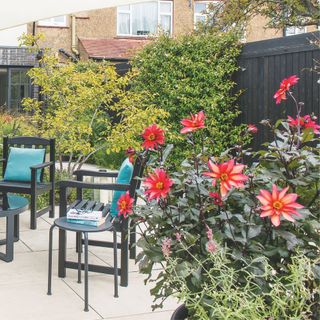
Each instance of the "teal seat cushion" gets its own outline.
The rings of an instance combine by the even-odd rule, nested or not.
[[[121,184],[129,184],[132,178],[133,172],[133,165],[130,161],[128,157],[126,160],[124,160],[120,168],[117,179],[116,178],[116,183]],[[118,205],[117,203],[119,199],[122,194],[125,194],[126,191],[115,191],[113,197],[111,204],[110,212],[113,217],[117,216],[118,215],[118,211],[117,209]]]
[[[41,149],[21,148],[10,147],[8,160],[4,176],[4,181],[10,181],[31,182],[31,172],[30,167],[35,165],[42,164],[44,161],[45,153],[45,149]],[[41,170],[37,170],[37,177],[36,175],[37,182],[41,182],[40,181]]]

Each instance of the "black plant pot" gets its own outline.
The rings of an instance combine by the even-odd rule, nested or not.
[[[186,320],[188,316],[188,311],[186,307],[184,306],[186,305],[182,305],[178,307],[173,314],[171,318],[171,320]]]

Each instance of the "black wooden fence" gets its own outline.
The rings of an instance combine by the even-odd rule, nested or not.
[[[237,84],[237,89],[244,90],[238,102],[242,112],[239,121],[243,123],[248,123],[257,124],[260,133],[255,136],[253,146],[256,150],[262,143],[269,139],[268,131],[258,123],[263,119],[267,119],[274,120],[280,117],[295,116],[296,114],[294,106],[290,101],[276,105],[273,96],[277,90],[282,79],[292,75],[297,75],[300,79],[298,84],[294,87],[293,91],[298,100],[305,103],[303,108],[302,115],[313,113],[320,116],[320,91],[319,74],[311,71],[315,65],[315,61],[320,61],[320,48],[310,42],[317,40],[320,41],[320,32],[314,32],[293,36],[261,41],[245,44],[239,60],[240,69],[235,76],[234,80]]]

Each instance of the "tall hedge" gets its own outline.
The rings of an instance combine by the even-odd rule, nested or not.
[[[168,121],[174,132],[178,133],[181,128],[180,120],[203,109],[206,115],[207,139],[206,144],[211,149],[213,154],[217,154],[242,139],[242,128],[233,123],[239,112],[235,104],[236,96],[231,93],[234,86],[231,76],[237,69],[237,58],[241,50],[237,37],[231,33],[222,34],[192,34],[177,38],[173,38],[163,35],[145,47],[133,60],[133,66],[139,70],[139,74],[133,85],[133,90],[146,91],[152,95],[154,104],[170,113]],[[171,138],[174,143],[180,145],[180,154],[185,143],[177,138]]]

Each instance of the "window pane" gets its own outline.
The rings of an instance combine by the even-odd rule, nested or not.
[[[296,27],[292,26],[294,27],[287,27],[285,31],[285,35],[288,36],[299,34],[305,33],[306,32],[304,27]]]
[[[130,14],[124,13],[119,13],[118,16],[118,33],[121,34],[130,34]]]
[[[146,35],[150,33],[155,33],[157,28],[158,22],[157,3],[150,2],[152,3],[144,3],[140,4],[132,5],[131,10],[132,8],[132,35]]]
[[[171,3],[169,2],[161,2],[160,5],[160,13],[166,13],[171,14]]]
[[[28,70],[26,69],[20,70],[22,69],[11,69],[10,72],[10,85],[11,85],[9,89],[10,93],[10,99],[9,104],[10,110],[16,111],[20,110],[21,104],[21,100],[26,97],[30,96],[30,80],[26,74]]]
[[[195,3],[195,13],[204,13],[202,12],[206,11],[206,7],[207,7],[206,3]]]
[[[18,70],[11,70],[11,83],[12,85],[19,84],[20,82],[20,71]]]
[[[59,17],[55,17],[42,20],[38,21],[39,25],[48,26],[65,26],[66,24],[66,16],[57,16]]]
[[[62,24],[65,22],[65,16],[57,16],[59,17],[55,17],[54,16],[53,21],[57,23]]]
[[[162,30],[169,33],[170,35],[171,33],[171,16],[167,15],[161,15],[160,18],[160,25]]]
[[[206,17],[202,15],[196,15],[195,18],[195,23],[203,22],[204,23],[206,19]]]
[[[0,107],[4,106],[8,104],[8,94],[7,96],[8,90],[8,73],[7,69],[0,69]]]

